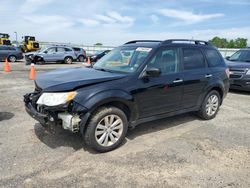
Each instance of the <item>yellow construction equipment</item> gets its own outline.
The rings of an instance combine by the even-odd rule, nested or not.
[[[22,51],[26,53],[26,52],[30,52],[39,50],[39,44],[36,40],[34,36],[25,36],[22,38],[24,38],[22,46]]]
[[[0,33],[0,45],[11,45],[11,42],[9,38],[9,35],[4,33]]]

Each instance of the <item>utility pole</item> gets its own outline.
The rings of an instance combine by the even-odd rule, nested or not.
[[[14,34],[15,32],[16,40],[16,46],[18,47],[19,46],[18,41],[17,37],[18,39],[17,34],[17,32],[15,30]]]

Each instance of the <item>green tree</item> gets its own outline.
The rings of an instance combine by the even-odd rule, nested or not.
[[[97,43],[93,45],[97,46],[102,46],[104,44],[100,43]]]
[[[228,48],[235,48],[235,44],[234,40],[230,40],[228,44]]]
[[[235,43],[235,48],[243,48],[247,47],[247,39],[242,38],[238,38],[234,41]]]
[[[243,48],[247,47],[247,39],[243,38],[238,38],[234,40],[232,38],[229,42],[226,38],[220,38],[216,36],[212,39],[208,41],[217,47],[220,48]]]

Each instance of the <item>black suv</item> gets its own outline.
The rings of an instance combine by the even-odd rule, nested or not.
[[[131,41],[113,50],[101,59],[91,68],[82,68],[62,69],[38,75],[35,81],[35,91],[24,96],[24,100],[27,112],[45,127],[52,127],[55,125],[60,125],[65,129],[75,132],[80,132],[83,136],[86,144],[95,150],[102,152],[109,151],[119,146],[124,139],[128,128],[132,128],[138,124],[191,111],[195,111],[202,118],[207,120],[215,117],[223,100],[227,93],[229,88],[229,72],[222,57],[216,48],[207,42],[202,41],[184,40],[147,41]]]
[[[231,56],[226,58],[227,60],[226,62],[229,68],[230,72],[230,88],[233,89],[248,91],[250,91],[250,48],[245,48],[238,51]]]

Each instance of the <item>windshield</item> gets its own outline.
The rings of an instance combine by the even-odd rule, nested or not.
[[[46,50],[48,48],[45,46],[43,47],[39,50],[38,51],[38,52],[42,52]]]
[[[148,55],[152,48],[136,47],[118,47],[113,50],[98,61],[94,66],[95,69],[100,69],[110,71],[115,71],[127,73],[131,73],[136,71],[139,66],[145,59]]]
[[[228,60],[233,61],[241,61],[250,62],[250,50],[242,50],[238,51],[231,56]]]
[[[97,55],[103,53],[105,51],[103,50],[98,50],[100,51],[96,51],[93,55]]]

